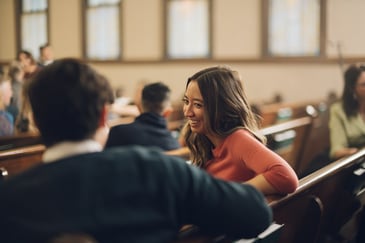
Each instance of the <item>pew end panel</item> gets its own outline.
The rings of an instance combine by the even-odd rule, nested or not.
[[[321,219],[322,219],[323,207],[321,200],[317,197],[312,195],[306,195],[302,197],[295,197],[290,200],[286,201],[284,200],[272,205],[272,210],[273,208],[275,222],[285,225],[284,226],[278,242],[283,243],[303,243],[316,242],[319,234]]]
[[[279,199],[271,201],[269,205],[273,208],[274,214],[274,219],[279,222],[290,221],[292,217],[297,217],[297,220],[301,220],[301,213],[299,209],[295,210],[300,200],[309,200],[308,198],[314,197],[322,206],[320,224],[316,226],[319,230],[318,238],[312,242],[332,242],[331,240],[343,239],[339,242],[344,242],[352,240],[357,231],[358,223],[358,216],[364,206],[363,201],[364,194],[363,193],[364,177],[357,178],[355,185],[353,182],[353,173],[364,166],[365,154],[364,148],[357,153],[348,157],[338,160],[300,179],[299,186],[295,192]],[[293,231],[299,230],[294,225],[301,226],[294,220],[290,227],[284,228],[284,235],[294,235]],[[313,212],[309,212],[310,215],[315,213],[315,207]],[[347,236],[341,233],[346,230]],[[311,223],[308,227],[314,227]],[[292,241],[296,243],[301,241]],[[308,217],[306,214],[304,218]]]

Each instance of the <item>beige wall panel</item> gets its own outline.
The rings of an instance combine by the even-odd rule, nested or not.
[[[0,28],[1,32],[0,37],[0,60],[13,60],[16,56],[16,46],[15,17],[14,0],[0,0]]]
[[[364,24],[365,0],[327,0],[328,9],[327,14],[327,35],[328,43],[327,50],[328,56],[333,57],[338,56],[337,44],[340,43],[343,55],[352,57],[365,56],[365,37]]]
[[[49,20],[51,32],[50,37],[50,41],[54,51],[55,58],[68,57],[82,57],[81,39],[82,37],[81,0],[50,0],[50,20]]]
[[[123,30],[124,30],[122,55],[125,60],[144,60],[148,59],[149,60],[160,59],[163,54],[163,24],[162,26],[163,16],[161,0],[123,0]]]
[[[341,72],[337,65],[301,64],[288,64],[284,65],[280,64],[263,64],[261,65],[235,65],[240,71],[246,87],[248,96],[252,101],[272,100],[271,99],[274,93],[281,93],[285,101],[292,102],[310,100],[318,100],[326,97],[331,90],[339,95],[341,94],[343,82]]]
[[[330,65],[307,64],[305,65],[298,64],[288,65],[276,64],[278,65],[266,64],[235,64],[225,63],[241,73],[244,85],[249,99],[253,102],[255,101],[270,100],[274,93],[281,93],[285,101],[292,102],[307,100],[318,100],[326,97],[329,91],[333,91],[340,95],[342,88],[342,79],[340,71],[336,64]],[[136,66],[132,65],[115,66],[109,65],[94,65],[97,69],[108,77],[114,87],[123,86],[128,96],[132,96],[137,83],[141,80],[157,81],[160,80],[165,82],[173,89],[172,96],[173,99],[181,99],[182,95],[184,91],[187,78],[199,70],[213,65],[204,62],[200,64],[171,64],[167,65],[159,64],[148,64]]]
[[[213,54],[215,58],[255,58],[260,56],[261,40],[260,41],[261,35],[260,29],[261,23],[260,1],[256,0],[214,0],[213,37]]]

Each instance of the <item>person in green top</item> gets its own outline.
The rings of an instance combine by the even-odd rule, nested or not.
[[[360,66],[352,64],[348,67],[344,75],[345,82],[343,92],[341,99],[332,105],[330,109],[329,132],[330,130],[330,158],[334,160],[357,152],[359,148],[363,147],[365,144],[365,66]]]

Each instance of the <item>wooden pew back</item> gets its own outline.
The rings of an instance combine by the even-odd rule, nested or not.
[[[277,224],[284,224],[278,243],[306,243],[339,242],[334,240],[345,227],[349,236],[354,236],[356,229],[356,219],[365,203],[365,148],[357,153],[348,157],[334,162],[318,170],[299,180],[299,186],[295,192],[283,197],[277,196],[267,197],[274,214],[274,219]],[[232,242],[223,236],[217,237],[207,236],[200,232],[198,228],[194,227],[190,234],[183,230],[181,237],[174,243],[182,243],[193,242],[197,243],[214,242]],[[348,242],[352,239],[344,239],[344,242]]]
[[[39,134],[34,132],[31,132],[27,133],[21,133],[11,136],[0,137],[0,151],[1,151],[18,148],[32,145],[41,144],[42,140]]]
[[[365,172],[360,178],[353,173],[360,168],[365,167],[364,163],[365,159],[365,148],[357,153],[348,157],[334,162],[320,169],[301,179],[297,191],[281,199],[272,201],[270,204],[274,212],[274,218],[276,222],[289,225],[289,227],[284,228],[280,242],[301,242],[300,239],[293,239],[293,233],[298,232],[303,235],[310,226],[316,237],[312,242],[324,242],[329,238],[335,239],[343,227],[348,226],[348,222],[353,222],[362,206],[365,204],[365,194],[364,190],[365,182]],[[302,206],[297,207],[298,203],[307,200],[313,196],[318,203],[317,209],[315,206],[309,213],[315,215],[307,219],[308,215],[305,217],[301,216],[300,209]],[[354,235],[357,228],[353,227],[346,230],[351,231],[350,235]],[[294,230],[292,225],[296,225]],[[313,220],[318,217],[317,221]]]
[[[329,137],[329,111],[330,103],[323,102],[314,107],[312,105],[312,109],[315,109],[315,115],[313,115],[313,120],[311,128],[308,134],[307,139],[303,147],[303,151],[300,157],[297,162],[298,166],[295,170],[300,178],[324,166],[330,162],[329,153],[330,144]]]
[[[298,166],[296,162],[298,161],[303,152],[303,146],[306,142],[307,136],[310,129],[312,125],[312,121],[311,117],[307,116],[300,118],[291,120],[277,124],[261,129],[260,132],[267,137],[268,141],[267,146],[271,149],[277,153],[282,157],[291,165],[294,170],[296,170]]]
[[[20,148],[7,150],[5,151],[0,151],[0,167],[3,171],[5,173],[10,176],[17,174],[33,166],[41,163],[43,153],[45,149],[45,145],[31,145],[33,146],[28,146]]]
[[[282,119],[286,120],[299,118],[308,115],[307,110],[307,106],[311,105],[316,107],[323,101],[313,101],[293,102],[283,103],[279,103],[264,105],[259,106],[260,113],[261,119],[261,127],[265,128],[265,127],[273,125],[282,121]]]

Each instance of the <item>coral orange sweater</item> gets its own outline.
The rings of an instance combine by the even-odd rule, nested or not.
[[[214,158],[206,163],[204,168],[207,172],[220,179],[239,182],[243,182],[251,179],[261,173],[269,183],[278,191],[285,194],[293,192],[298,187],[298,179],[296,174],[289,164],[282,158],[259,141],[249,132],[243,129],[239,129],[231,134],[217,147],[212,150]]]

